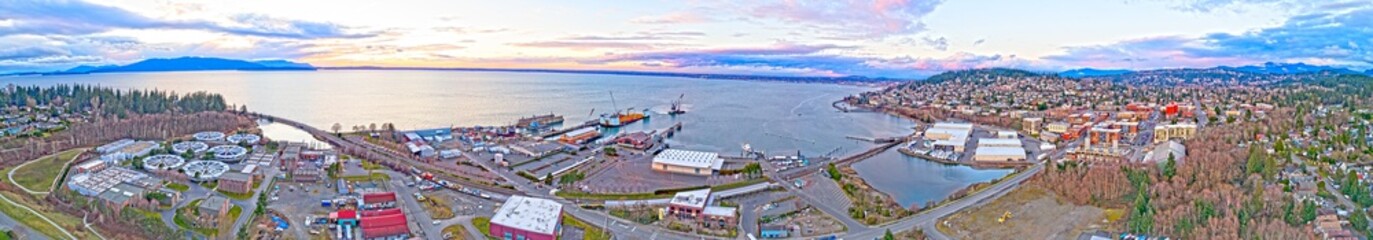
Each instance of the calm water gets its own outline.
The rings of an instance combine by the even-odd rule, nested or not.
[[[956,166],[937,163],[914,157],[906,156],[894,148],[871,158],[854,164],[853,168],[871,185],[879,190],[892,196],[903,206],[909,207],[913,204],[923,206],[930,201],[940,201],[947,197],[954,192],[974,183],[990,181],[1008,175],[1012,170],[980,170],[965,166]]]
[[[403,129],[510,124],[522,116],[553,113],[565,116],[568,124],[584,122],[602,113],[624,108],[649,109],[655,112],[649,120],[624,127],[619,131],[642,131],[665,128],[679,122],[684,122],[684,130],[669,142],[676,148],[737,154],[745,142],[770,154],[792,154],[798,151],[811,156],[828,154],[845,155],[867,149],[871,143],[849,140],[844,136],[867,136],[884,137],[910,134],[913,124],[907,120],[876,113],[840,113],[829,104],[842,97],[873,89],[853,86],[659,77],[581,74],[441,71],[358,71],[274,72],[239,72],[235,71],[107,74],[51,76],[28,76],[0,78],[0,83],[23,85],[84,84],[121,88],[158,89],[178,92],[205,91],[223,94],[230,104],[247,106],[249,110],[292,119],[326,129],[337,122],[349,130],[351,126],[390,122]],[[860,171],[878,187],[906,200],[918,200],[931,196],[942,196],[965,185],[1005,174],[910,161],[893,151],[860,164]],[[674,116],[664,114],[672,101],[684,94],[687,114]]]

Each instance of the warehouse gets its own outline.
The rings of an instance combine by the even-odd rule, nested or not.
[[[974,160],[981,162],[1022,162],[1026,160],[1027,156],[1025,150],[1020,147],[978,147],[974,156]]]
[[[653,170],[658,171],[698,175],[712,175],[718,172],[721,168],[723,164],[723,159],[719,158],[717,153],[693,151],[671,149],[667,149],[655,156],[652,161],[652,166]]]

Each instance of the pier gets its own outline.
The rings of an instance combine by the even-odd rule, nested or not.
[[[846,136],[846,138],[855,140],[864,141],[875,143],[888,143],[902,141],[905,139],[899,137],[877,138],[872,137],[850,136]]]

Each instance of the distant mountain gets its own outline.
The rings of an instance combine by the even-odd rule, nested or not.
[[[1119,69],[1101,69],[1083,68],[1081,69],[1077,69],[1060,72],[1058,76],[1078,78],[1085,77],[1091,77],[1106,76],[1126,74],[1134,71],[1129,70]]]
[[[263,61],[256,61],[252,62],[268,67],[275,68],[292,68],[311,69],[315,68],[313,66],[305,63],[301,63],[293,62],[285,60],[265,60]]]
[[[100,69],[92,72],[139,72],[162,71],[197,71],[220,70],[243,70],[247,71],[262,70],[315,70],[311,65],[296,63],[278,60],[270,61],[266,64],[241,60],[218,58],[194,57],[180,57],[182,58],[158,59],[149,59],[127,65],[116,67]]]
[[[1311,65],[1303,63],[1278,63],[1268,62],[1261,65],[1256,65],[1236,67],[1222,66],[1216,68],[1248,73],[1269,74],[1289,74],[1312,73],[1326,71],[1340,73],[1358,74],[1359,72],[1344,68],[1327,66]]]
[[[1368,75],[1373,76],[1373,69],[1369,69],[1365,71],[1364,74]]]
[[[71,73],[75,74],[82,73],[88,73],[90,72],[108,68],[119,67],[116,65],[104,65],[94,66],[86,65],[82,65],[65,70],[60,72],[65,73]]]

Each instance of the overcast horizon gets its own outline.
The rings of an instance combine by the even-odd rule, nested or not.
[[[1102,1],[1068,0],[1027,1],[991,0],[949,1],[644,1],[609,4],[600,1],[510,2],[414,1],[401,4],[366,1],[161,1],[117,0],[96,2],[19,0],[0,5],[0,73],[59,70],[82,65],[125,64],[145,59],[195,56],[246,59],[285,59],[325,67],[362,66],[454,68],[501,68],[638,71],[795,76],[850,76],[918,78],[949,70],[1002,67],[1042,71],[1058,71],[1081,68],[1116,69],[1198,68],[1299,62],[1364,70],[1373,66],[1373,1],[1218,0]]]

